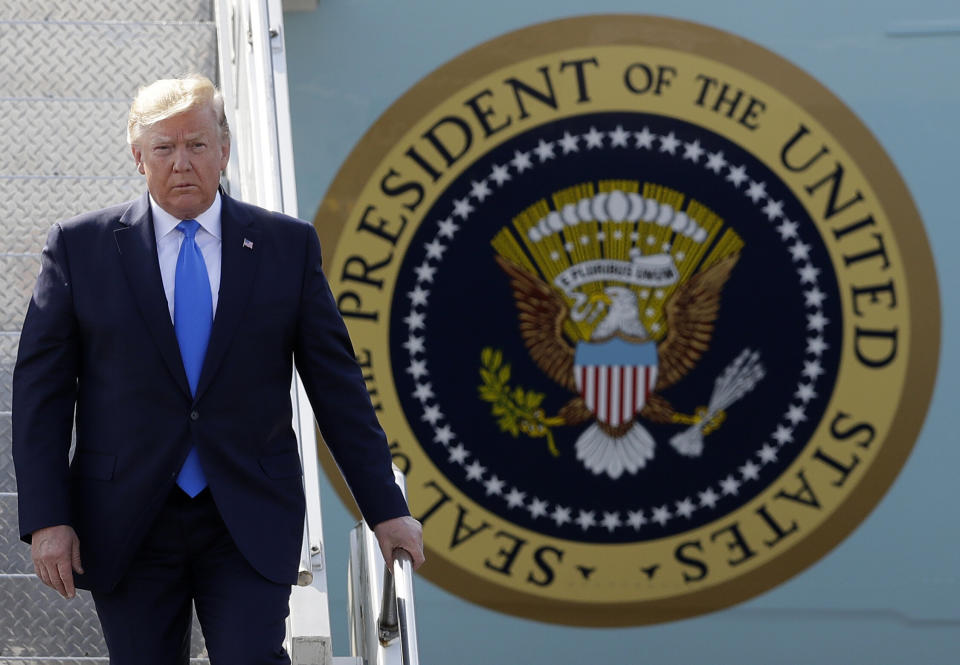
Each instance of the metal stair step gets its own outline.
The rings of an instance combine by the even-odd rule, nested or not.
[[[10,255],[0,255],[0,330],[9,331],[15,331],[21,328],[37,276],[40,271],[40,254]]]
[[[199,21],[212,20],[213,12],[213,0],[140,0],[133,2],[126,0],[32,0],[28,3],[21,0],[0,0],[0,17],[7,19],[54,21],[117,21],[120,16],[125,21],[137,22],[158,21]]]
[[[80,591],[75,599],[66,600],[32,576],[4,578],[0,588],[0,662],[10,657],[64,658],[77,658],[106,657],[107,653],[92,599],[88,592]],[[191,644],[191,657],[205,657],[204,642],[195,616]]]
[[[16,491],[16,485],[13,460],[11,452],[12,434],[11,414],[0,414],[0,506],[4,505],[2,500]],[[8,536],[5,532],[0,537],[0,543]],[[6,529],[7,525],[4,522],[0,528]],[[0,570],[5,570],[1,565]],[[2,517],[0,517],[0,523],[2,523]],[[5,508],[0,508],[1,512]]]
[[[12,395],[12,375],[16,359],[16,355],[19,342],[19,330],[12,332],[7,332],[8,329],[0,329],[0,349],[0,413],[9,414],[11,409]]]
[[[133,160],[130,156],[126,173],[122,176],[96,177],[77,176],[69,177],[50,176],[30,177],[9,176],[0,178],[0,246],[3,252],[21,254],[40,252],[50,228],[55,222],[66,219],[82,212],[101,208],[135,198],[144,192],[144,178],[133,171]]]
[[[179,72],[194,71],[216,77],[216,30],[213,23],[99,23],[11,22],[0,20],[0,59],[4,64],[4,81],[1,94],[7,98],[78,98],[123,100],[125,107],[139,86],[153,79]],[[125,123],[110,128],[121,131]],[[170,43],[177,43],[177,48],[170,48]],[[111,140],[101,145],[114,145]]]
[[[30,547],[20,540],[17,518],[17,496],[10,494],[0,496],[0,574],[4,575],[13,574],[32,574],[34,570],[30,554]],[[0,577],[0,587],[4,586],[7,578]]]

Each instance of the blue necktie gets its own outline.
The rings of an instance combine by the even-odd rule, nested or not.
[[[183,220],[175,227],[184,234],[176,265],[174,303],[174,327],[191,393],[195,396],[212,326],[213,312],[209,279],[202,253],[194,239],[200,224],[195,220]],[[207,482],[198,458],[196,447],[192,447],[177,477],[177,483],[189,496],[194,497],[206,487]]]

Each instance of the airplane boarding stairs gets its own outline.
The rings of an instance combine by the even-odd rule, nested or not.
[[[139,85],[161,78],[195,71],[221,83],[235,140],[224,184],[233,195],[268,208],[297,215],[287,97],[282,6],[278,0],[0,0],[0,665],[107,663],[107,653],[89,593],[67,602],[35,578],[28,547],[18,541],[16,486],[11,455],[11,379],[24,314],[39,267],[39,253],[50,225],[60,219],[138,196],[144,187],[124,143],[128,102]],[[308,507],[299,586],[293,588],[287,645],[295,665],[376,665],[416,663],[416,636],[409,562],[398,564],[392,576],[385,571],[371,532],[361,522],[351,535],[350,593],[352,657],[332,657],[313,415],[295,376],[290,393],[296,407],[294,425],[300,440]],[[199,627],[194,620],[191,663],[208,663]],[[378,627],[393,620],[401,629],[385,647],[379,639]],[[389,599],[383,622],[378,620],[382,597]],[[391,578],[397,578],[396,592],[389,592]]]

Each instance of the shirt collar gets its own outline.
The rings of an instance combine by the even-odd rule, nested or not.
[[[219,240],[221,239],[221,216],[222,200],[218,190],[211,206],[195,218],[201,227]],[[158,240],[174,230],[181,220],[175,217],[163,209],[154,199],[152,195],[148,195],[156,236]]]

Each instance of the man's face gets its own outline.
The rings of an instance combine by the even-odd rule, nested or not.
[[[208,105],[195,107],[161,121],[144,130],[131,148],[140,173],[145,175],[148,189],[154,199],[163,209],[179,219],[194,219],[213,203],[218,186],[220,173],[226,168],[229,156],[230,142],[221,140],[215,113]]]

